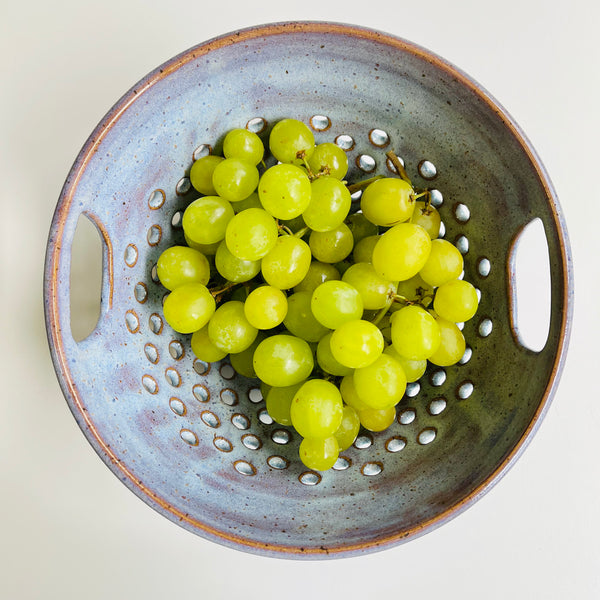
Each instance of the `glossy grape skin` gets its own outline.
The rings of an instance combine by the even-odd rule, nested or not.
[[[333,435],[341,424],[343,413],[343,402],[338,388],[331,382],[321,379],[312,379],[305,382],[296,393],[292,401],[290,412],[293,426],[300,435],[304,437],[324,438]]]
[[[415,382],[421,378],[425,372],[427,367],[427,360],[411,360],[404,357],[399,354],[391,344],[384,349],[384,354],[387,354],[396,360],[401,365],[406,376],[407,383]]]
[[[246,129],[237,128],[229,131],[226,135],[223,142],[223,153],[226,158],[237,158],[245,161],[255,166],[262,161],[264,154],[264,146],[262,141],[257,134]]]
[[[229,301],[220,305],[216,310],[209,322],[208,327],[208,331],[209,337],[213,344],[224,351],[232,354],[241,352],[245,350],[253,343],[257,336],[258,330],[249,323],[245,316],[243,303],[239,301]]]
[[[205,286],[199,283],[189,283],[175,289],[166,297],[163,307],[163,314],[168,324],[176,331],[184,334],[193,333],[206,325],[214,314],[216,305],[213,296]]]
[[[375,271],[371,263],[359,262],[351,266],[343,275],[342,280],[355,288],[360,295],[365,309],[370,310],[380,309],[387,305],[397,291],[398,283],[388,281],[380,277]]]
[[[291,335],[278,334],[268,337],[259,344],[254,355],[254,368],[257,375],[262,381],[274,387],[285,387],[304,381],[312,372],[314,363],[312,350],[306,341]]]
[[[256,375],[253,364],[253,356],[257,346],[266,336],[265,332],[259,331],[253,342],[245,349],[240,352],[234,353],[230,353],[229,358],[231,365],[239,375],[249,378],[256,378]]]
[[[275,218],[285,220],[290,220],[302,214],[309,205],[311,198],[311,185],[307,173],[295,165],[285,164],[277,164],[266,170],[260,179],[258,187],[259,198],[265,210]]]
[[[265,285],[257,288],[250,292],[246,299],[244,307],[246,317],[253,326],[259,329],[264,330],[273,328],[283,322],[288,310],[288,297],[280,290],[271,286]]]
[[[186,236],[193,241],[200,244],[212,244],[221,240],[225,237],[225,233],[228,223],[234,216],[234,212],[229,201],[217,196],[205,196],[194,201],[186,208],[182,220],[182,225]]]
[[[446,240],[440,239],[436,239],[432,241],[430,254],[419,274],[424,281],[433,287],[437,287],[452,280],[457,279],[463,271],[464,261],[463,257],[459,250],[451,243]]]
[[[362,238],[359,242],[355,244],[353,251],[353,259],[355,263],[372,263],[373,251],[380,238],[380,235],[373,235]]]
[[[389,227],[408,220],[412,216],[415,204],[414,191],[411,185],[402,179],[394,178],[382,178],[371,183],[364,191],[361,197],[361,210],[368,220],[377,225]]]
[[[312,261],[305,277],[298,285],[293,288],[295,292],[305,291],[311,293],[322,283],[331,280],[340,280],[340,275],[335,266],[328,263],[323,263],[319,261]]]
[[[441,341],[440,329],[434,317],[421,307],[414,305],[404,307],[394,314],[391,323],[391,337],[394,348],[400,355],[412,360],[422,360],[427,359],[437,351]]]
[[[290,412],[291,405],[293,398],[298,390],[304,383],[304,380],[294,385],[283,387],[271,387],[265,397],[267,411],[274,421],[282,425],[291,425],[292,423]]]
[[[341,364],[332,356],[330,344],[332,332],[329,332],[320,339],[317,346],[316,358],[318,364],[323,371],[335,376],[344,376],[352,373],[354,370]]]
[[[382,352],[384,347],[384,340],[380,330],[372,323],[362,320],[348,321],[334,331],[330,343],[331,351],[334,357],[339,363],[355,369],[367,366],[373,363]]]
[[[363,302],[359,293],[353,286],[348,283],[343,281],[331,280],[324,283],[317,287],[312,294],[311,302],[310,306],[315,319],[324,326],[330,329],[336,329],[345,322],[360,319],[363,312]]]
[[[351,253],[354,243],[352,234],[348,226],[344,222],[336,228],[326,232],[322,232],[312,231],[309,238],[309,244],[312,254],[316,260],[327,263],[337,263],[345,259]]]
[[[396,410],[394,406],[386,407],[387,408],[377,409],[369,408],[358,412],[360,424],[366,429],[373,432],[378,432],[386,430],[394,421],[396,417]]]
[[[377,236],[379,232],[378,226],[368,220],[361,211],[350,215],[346,218],[345,222],[352,232],[355,245],[355,248],[362,239],[372,236]]]
[[[157,265],[157,274],[162,285],[167,289],[172,290],[187,283],[199,283],[206,285],[210,278],[210,265],[206,257],[198,251],[185,246],[173,246],[163,251],[158,260]]]
[[[466,342],[463,334],[456,324],[440,317],[436,315],[435,319],[440,329],[441,339],[440,345],[437,350],[428,360],[433,364],[444,367],[456,364],[463,357],[466,347]]]
[[[218,164],[224,160],[224,158],[216,155],[207,155],[196,160],[191,167],[189,177],[193,188],[200,193],[206,195],[215,195],[217,194],[212,181],[214,170]]]
[[[219,361],[226,357],[227,353],[216,346],[212,343],[208,335],[208,324],[196,331],[192,334],[191,341],[191,348],[197,358],[203,361],[210,363]]]
[[[339,427],[334,434],[338,442],[340,451],[348,449],[355,441],[360,429],[360,421],[357,411],[351,406],[348,405],[343,407],[342,421]]]
[[[424,201],[419,200],[415,203],[415,207],[409,222],[420,225],[426,230],[432,240],[437,239],[439,235],[441,220],[440,214],[435,207]]]
[[[424,265],[429,255],[431,247],[431,239],[425,230],[421,226],[410,223],[400,223],[382,234],[373,251],[372,264],[378,274],[389,281],[402,281],[410,278],[418,273]]]
[[[256,190],[259,179],[259,173],[257,168],[253,164],[237,158],[226,158],[215,167],[213,174],[213,185],[218,195],[228,201],[233,202],[244,200]]]
[[[294,335],[309,342],[317,342],[325,335],[329,332],[329,329],[319,322],[314,316],[311,310],[311,295],[307,292],[298,292],[288,296],[288,309],[287,314],[283,322],[284,326]]]
[[[276,221],[264,210],[260,208],[250,208],[235,215],[227,225],[225,238],[229,251],[235,256],[243,260],[254,261],[262,259],[274,246],[278,237],[278,229]]]
[[[218,247],[215,257],[215,265],[219,274],[227,280],[234,283],[240,283],[252,280],[260,271],[261,267],[261,261],[245,261],[234,256],[229,250],[224,239]]]
[[[311,253],[308,244],[295,236],[280,236],[272,250],[262,259],[261,268],[263,277],[268,284],[279,289],[291,289],[298,285],[305,277],[311,264]]]
[[[348,214],[352,200],[347,187],[340,181],[332,177],[324,176],[311,182],[311,199],[309,204],[302,214],[304,222],[314,231],[323,232],[329,231],[340,226]]]
[[[348,170],[348,159],[345,151],[333,143],[327,142],[316,145],[313,152],[308,160],[308,164],[313,174],[325,173],[325,174],[338,179],[343,179]]]
[[[405,373],[401,366],[391,355],[383,353],[373,363],[365,367],[356,369],[353,375],[354,384],[358,397],[370,408],[378,410],[394,406],[401,400],[406,389],[407,382]]]
[[[211,244],[203,244],[197,243],[192,240],[186,235],[184,234],[185,241],[188,246],[200,252],[206,256],[214,256],[216,253],[221,241],[216,242]]]
[[[337,439],[334,435],[324,438],[305,438],[301,441],[299,449],[299,456],[302,462],[307,468],[318,471],[325,471],[331,468],[337,460],[339,453],[339,448]]]
[[[340,392],[345,403],[353,408],[357,411],[368,409],[370,407],[362,401],[358,396],[352,375],[344,376],[340,384]]]
[[[291,163],[298,160],[298,155],[302,153],[308,160],[314,151],[315,144],[314,135],[307,125],[296,119],[284,119],[277,122],[272,129],[269,138],[269,148],[274,157],[282,163]]]
[[[433,305],[435,312],[441,317],[449,321],[456,323],[468,321],[475,315],[479,303],[476,290],[473,285],[466,281],[457,279],[452,281],[445,283],[437,288],[436,294]]]

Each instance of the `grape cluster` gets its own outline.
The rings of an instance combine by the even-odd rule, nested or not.
[[[311,130],[299,120],[285,119],[274,125],[268,139],[269,151],[278,163],[266,169],[264,161],[265,148],[260,136],[245,129],[234,129],[224,137],[223,156],[209,155],[195,161],[190,172],[191,184],[202,195],[187,207],[181,220],[187,245],[165,249],[158,261],[156,273],[169,292],[164,303],[164,317],[174,330],[191,336],[192,350],[201,361],[216,362],[228,356],[238,374],[259,379],[268,412],[276,423],[293,427],[302,436],[299,457],[308,468],[323,471],[332,467],[341,451],[353,444],[361,426],[371,431],[383,431],[395,420],[395,406],[403,397],[407,383],[420,379],[429,362],[443,367],[457,363],[465,352],[465,339],[458,325],[474,316],[479,302],[474,286],[462,279],[464,257],[452,243],[438,238],[441,220],[427,192],[416,192],[400,162],[392,155],[399,177],[376,177],[349,187],[344,180],[349,166],[345,152],[333,143],[316,144]],[[351,190],[363,189],[359,211],[352,212]]]

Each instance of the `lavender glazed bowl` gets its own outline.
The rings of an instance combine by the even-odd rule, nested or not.
[[[442,59],[406,41],[371,30],[338,24],[309,22],[265,25],[225,35],[186,51],[152,72],[121,98],[89,137],[66,180],[50,230],[45,270],[45,307],[51,355],[67,402],[86,437],[104,462],[132,491],[160,513],[190,531],[227,546],[268,556],[314,558],[357,555],[386,548],[427,532],[454,517],[483,495],[517,458],[537,428],[556,389],[567,346],[572,312],[572,273],[567,235],[554,190],[533,148],[507,113],[477,83]],[[465,254],[465,277],[482,291],[478,315],[463,327],[469,350],[456,368],[429,370],[398,405],[398,419],[380,435],[363,432],[330,472],[308,472],[297,459],[298,435],[270,421],[256,382],[238,376],[227,362],[209,365],[193,359],[188,337],[173,332],[160,316],[164,290],[156,280],[154,266],[163,249],[182,241],[181,212],[195,196],[186,177],[193,160],[210,146],[218,151],[224,131],[245,125],[266,137],[273,122],[291,116],[312,124],[317,141],[337,141],[350,155],[350,182],[387,169],[385,150],[395,149],[417,186],[433,188],[448,238]],[[552,273],[549,336],[541,352],[524,347],[514,320],[514,255],[520,233],[534,218],[542,221]],[[104,247],[101,317],[92,335],[76,343],[70,331],[70,283],[71,242],[81,214],[97,225]]]

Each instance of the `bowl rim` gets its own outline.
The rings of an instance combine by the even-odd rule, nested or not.
[[[82,147],[67,177],[58,201],[49,233],[44,273],[44,305],[47,333],[52,361],[64,395],[73,414],[89,442],[108,467],[138,496],[160,513],[190,531],[231,548],[279,558],[303,558],[348,557],[381,550],[415,538],[435,529],[460,514],[484,495],[501,479],[520,456],[538,429],[548,410],[557,388],[564,365],[571,332],[573,309],[573,274],[571,250],[565,221],[556,193],[546,170],[528,138],[504,108],[478,83],[456,66],[421,46],[389,33],[357,25],[324,21],[286,21],[251,26],[211,38],[178,54],[147,74],[118,100],[96,127]],[[415,526],[389,534],[384,537],[359,543],[333,545],[326,548],[305,548],[263,543],[238,535],[233,535],[206,525],[173,507],[141,482],[114,453],[101,437],[86,410],[69,369],[59,319],[59,282],[57,274],[65,224],[78,184],[97,148],[125,111],[151,87],[187,63],[214,50],[260,37],[266,38],[287,33],[329,34],[349,36],[385,45],[401,52],[412,54],[449,73],[481,99],[495,112],[519,143],[533,166],[546,195],[559,238],[563,291],[560,333],[557,350],[544,394],[530,422],[513,448],[497,467],[471,492],[437,515]]]

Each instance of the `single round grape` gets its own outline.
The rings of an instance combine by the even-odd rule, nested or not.
[[[396,360],[401,365],[406,376],[407,383],[415,382],[421,378],[425,372],[427,367],[427,360],[411,360],[404,357],[399,354],[391,344],[384,349],[384,354],[387,354]]]
[[[308,160],[308,164],[312,172],[316,175],[322,173],[341,180],[346,174],[348,170],[348,159],[345,151],[333,143],[327,142],[316,145],[312,154]]]
[[[413,213],[415,204],[414,191],[411,185],[402,179],[394,178],[382,178],[371,183],[364,191],[361,197],[361,209],[366,218],[374,224],[388,227],[409,220]]]
[[[305,382],[296,393],[292,401],[290,412],[293,426],[302,437],[309,438],[323,438],[333,435],[341,424],[343,412],[343,402],[338,388],[331,382],[321,379],[312,379]]]
[[[294,335],[309,342],[317,342],[330,331],[316,319],[311,310],[311,294],[307,292],[298,292],[288,296],[288,309],[287,314],[283,322],[284,326]]]
[[[163,314],[168,324],[177,332],[186,334],[195,332],[208,323],[215,311],[216,304],[212,295],[205,285],[198,283],[189,283],[176,288],[166,297],[163,307]]]
[[[290,289],[298,285],[305,278],[311,263],[311,252],[307,243],[297,237],[284,235],[278,238],[274,247],[262,260],[261,267],[263,277],[268,284],[279,289]]]
[[[431,250],[427,260],[419,273],[422,279],[431,286],[436,287],[458,278],[463,270],[464,262],[463,256],[457,248],[451,243],[442,239],[433,239],[431,245]]]
[[[291,405],[293,398],[298,390],[304,383],[304,380],[293,385],[284,387],[271,387],[265,397],[267,411],[274,421],[282,425],[288,426],[292,424],[290,412]]]
[[[210,265],[206,257],[198,251],[185,246],[173,246],[163,251],[158,260],[157,265],[157,274],[162,285],[167,289],[172,290],[187,283],[199,283],[206,285],[210,278]]]
[[[449,321],[456,323],[468,321],[475,315],[478,307],[478,299],[476,291],[473,285],[466,281],[457,279],[440,285],[437,289],[433,305],[435,312],[441,317]]]
[[[213,174],[213,184],[216,191],[219,196],[231,202],[244,200],[256,190],[259,179],[259,173],[257,168],[253,164],[237,158],[226,158],[215,167]]]
[[[417,274],[409,279],[398,282],[397,294],[402,297],[411,302],[416,302],[426,307],[433,301],[434,291],[433,287],[427,283]],[[398,310],[404,306],[401,304],[395,304],[392,308],[392,310]]]
[[[390,282],[380,277],[375,271],[371,263],[359,262],[351,266],[343,275],[342,281],[347,283],[357,290],[361,297],[365,309],[370,310],[380,309],[387,305],[392,297],[397,293],[398,282]]]
[[[261,203],[257,192],[254,192],[246,198],[240,201],[232,203],[232,208],[236,214],[241,212],[250,208],[255,208],[264,209]]]
[[[356,390],[353,377],[352,375],[344,376],[340,384],[340,392],[345,403],[358,411],[364,410],[370,408],[359,397]]]
[[[304,438],[301,442],[299,448],[299,456],[302,462],[307,468],[318,471],[325,471],[331,468],[335,463],[339,455],[339,448],[337,439],[334,435],[324,438]]]
[[[432,240],[437,239],[439,234],[441,222],[441,216],[435,207],[424,201],[419,200],[415,203],[415,207],[412,215],[410,221],[423,227],[427,232]]]
[[[312,294],[310,306],[315,319],[324,326],[330,329],[336,329],[344,323],[349,321],[353,321],[361,318],[363,311],[363,302],[360,294],[353,286],[348,283],[343,281],[331,280],[323,283],[316,288]]]
[[[230,131],[226,134],[223,143],[223,153],[226,158],[237,158],[245,161],[255,166],[262,161],[264,154],[264,146],[262,141],[257,134],[246,129],[237,128]]]
[[[379,232],[378,226],[368,220],[362,212],[358,212],[350,215],[346,218],[345,222],[352,232],[355,245],[355,248],[362,239],[371,236],[377,236]]]
[[[212,343],[208,335],[208,324],[203,327],[192,334],[191,341],[191,347],[194,354],[200,360],[210,363],[219,361],[226,357],[227,353],[216,346]]]
[[[311,198],[311,185],[307,173],[298,167],[288,164],[277,164],[267,169],[260,179],[258,187],[259,198],[265,210],[278,219],[287,220],[292,219],[302,214],[309,205]]]
[[[229,353],[238,353],[248,348],[257,337],[258,330],[249,323],[245,316],[243,303],[239,301],[229,301],[220,305],[216,310],[209,322],[208,327],[209,338],[215,346]]]
[[[224,239],[218,247],[215,257],[215,266],[218,273],[227,280],[233,283],[240,283],[252,280],[260,271],[261,267],[261,261],[245,261],[234,256],[229,250]]]
[[[262,330],[271,329],[283,322],[288,310],[288,298],[280,289],[266,285],[257,288],[250,292],[246,299],[244,307],[246,317],[251,324],[255,327]]]
[[[315,148],[315,144],[314,135],[307,125],[296,119],[283,119],[275,124],[269,136],[269,147],[271,152],[276,159],[282,163],[291,163],[297,160],[303,156],[309,160]]]
[[[274,246],[278,237],[278,225],[271,215],[261,208],[250,208],[239,213],[228,223],[225,238],[229,251],[235,256],[243,260],[254,261],[262,259]]]
[[[264,382],[274,387],[283,387],[293,385],[306,379],[312,372],[314,363],[312,350],[306,341],[291,335],[278,334],[268,337],[259,344],[254,354],[254,366],[257,376]]]
[[[433,364],[444,367],[456,364],[463,357],[466,347],[466,342],[463,334],[456,324],[440,317],[436,315],[435,319],[440,329],[441,339],[440,345],[435,353],[429,357],[429,361]]]
[[[342,421],[334,435],[337,439],[340,451],[348,449],[355,441],[360,429],[360,420],[357,412],[353,407],[348,405],[343,407]]]
[[[360,424],[366,429],[373,432],[378,432],[386,430],[394,421],[396,417],[396,410],[394,406],[378,409],[368,409],[360,411],[358,413]]]
[[[338,227],[326,232],[322,232],[312,231],[309,238],[309,245],[314,258],[319,261],[327,263],[338,263],[347,257],[352,250],[354,243],[351,231],[345,223],[341,223]]]
[[[191,167],[189,176],[191,184],[195,190],[204,195],[216,195],[217,193],[214,187],[212,180],[213,173],[217,165],[225,159],[215,155],[207,155],[195,161]]]
[[[225,233],[227,225],[234,216],[234,212],[229,201],[217,196],[206,196],[193,201],[185,210],[182,220],[182,224],[185,235],[194,242],[201,244],[212,244],[221,240],[225,237]]]
[[[370,408],[381,409],[396,405],[402,398],[406,389],[407,382],[405,373],[401,366],[391,355],[383,353],[373,363],[365,367],[356,369],[353,374],[355,389],[360,399]]]
[[[348,321],[334,331],[330,343],[331,351],[334,357],[339,363],[352,368],[361,368],[373,363],[382,352],[384,345],[383,335],[375,324],[362,320]]]
[[[192,240],[186,235],[184,234],[185,241],[188,246],[200,252],[206,256],[214,256],[221,242],[221,240],[211,244],[203,244],[197,243]]]
[[[355,244],[353,251],[353,258],[355,263],[363,262],[366,263],[372,263],[373,251],[380,238],[380,235],[373,235],[362,238],[359,242]]]
[[[325,372],[335,376],[343,376],[351,374],[354,370],[341,364],[334,358],[331,352],[330,344],[332,332],[330,332],[323,336],[319,341],[317,346],[316,359],[318,364],[321,368]]]
[[[298,285],[293,288],[295,292],[305,291],[311,293],[322,283],[331,280],[340,280],[340,274],[334,266],[328,263],[323,263],[319,261],[312,261],[305,277]]]
[[[352,200],[347,187],[339,180],[332,177],[325,176],[315,179],[311,184],[311,199],[309,204],[302,214],[304,222],[314,231],[323,232],[329,231],[340,226],[348,214]]]
[[[394,313],[391,323],[391,334],[393,347],[400,355],[412,360],[422,360],[427,359],[436,352],[440,344],[441,338],[440,329],[434,317],[421,307],[411,304]]]
[[[267,335],[263,332],[259,331],[255,339],[246,349],[236,353],[231,353],[229,357],[231,365],[239,375],[249,378],[256,378],[256,375],[253,364],[253,356],[257,346]]]
[[[431,247],[431,239],[425,230],[421,226],[410,223],[400,223],[387,231],[381,236],[373,251],[372,264],[378,274],[385,279],[392,281],[402,281],[410,278],[415,275],[421,270],[428,258]]]

